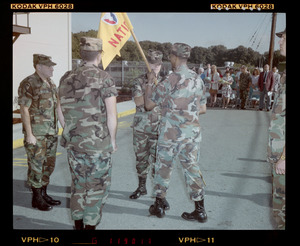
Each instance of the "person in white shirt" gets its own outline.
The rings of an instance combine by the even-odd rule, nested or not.
[[[278,70],[277,67],[273,67],[272,72],[273,70],[274,78],[274,86],[273,90],[274,94],[278,91],[280,85],[280,81],[281,77],[279,73],[278,74]]]
[[[211,78],[209,82],[210,82],[210,86],[209,90],[210,96],[210,106],[213,108],[216,102],[218,90],[219,86],[220,76],[218,72],[217,73],[217,69],[216,65],[212,65],[211,68]]]
[[[226,109],[230,101],[230,99],[232,91],[231,84],[233,83],[233,79],[230,75],[230,73],[228,69],[225,73],[223,78],[222,81],[223,86],[222,87],[222,108],[225,109]]]
[[[207,68],[204,72],[205,78],[206,78],[210,79],[211,75],[211,65],[209,64],[207,64]]]

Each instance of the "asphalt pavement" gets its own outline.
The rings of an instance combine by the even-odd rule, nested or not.
[[[117,138],[118,151],[113,156],[112,182],[111,189],[107,202],[103,209],[103,215],[101,223],[97,226],[98,230],[118,229],[123,230],[147,229],[152,230],[162,229],[189,230],[271,230],[275,228],[271,213],[271,167],[266,161],[267,140],[270,112],[252,110],[214,109],[208,108],[207,113],[201,116],[202,134],[200,166],[206,183],[205,192],[205,206],[208,216],[207,223],[189,222],[181,218],[181,214],[186,211],[190,212],[194,210],[194,203],[189,200],[180,163],[177,164],[173,171],[169,190],[167,196],[171,208],[166,212],[166,216],[160,219],[155,216],[150,216],[148,209],[155,199],[151,197],[152,182],[149,175],[147,182],[148,194],[136,200],[129,199],[129,195],[137,188],[138,181],[135,168],[135,158],[132,145],[132,129],[133,113],[119,118]],[[14,148],[13,153],[13,229],[36,229],[55,230],[60,229],[73,230],[73,223],[70,216],[70,189],[71,179],[65,149],[58,145],[56,166],[51,178],[47,193],[63,202],[60,206],[55,206],[50,212],[44,212],[31,208],[31,190],[26,186],[27,164],[24,147]]]

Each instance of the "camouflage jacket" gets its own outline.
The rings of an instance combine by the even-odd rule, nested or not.
[[[64,115],[65,124],[61,140],[61,145],[66,148],[74,150],[80,153],[91,155],[111,152],[112,148],[111,141],[107,124],[107,114],[105,100],[107,97],[117,96],[117,92],[113,78],[106,72],[93,65],[84,64],[73,70],[66,72],[64,76],[61,78],[59,88],[59,96],[63,115]]]
[[[162,118],[159,129],[159,140],[175,142],[180,142],[187,139],[190,139],[194,141],[200,142],[200,130],[199,115],[198,113],[200,106],[206,104],[205,90],[205,86],[201,78],[194,72],[184,65],[177,69],[177,71],[167,76],[166,79],[159,83],[152,95],[152,101],[159,105],[162,111]]]
[[[23,80],[20,84],[18,90],[18,104],[23,105],[29,108],[30,119],[33,136],[55,135],[58,133],[57,116],[57,91],[56,86],[51,79],[48,79],[48,83],[50,84],[50,87],[43,81],[37,73],[34,73]],[[26,134],[25,130],[23,125],[23,133]]]
[[[240,74],[239,83],[239,89],[241,90],[245,90],[249,88],[249,83],[252,83],[252,81],[250,73],[242,73]]]
[[[144,105],[136,106],[136,112],[134,118],[134,122],[133,124],[134,130],[151,134],[158,134],[158,127],[161,116],[161,111],[159,107],[158,106],[154,107],[151,111],[146,111],[145,109],[145,105],[143,104]],[[136,97],[145,96],[145,89],[147,81],[147,74],[144,74],[137,78],[133,81],[132,93],[133,97]],[[161,81],[161,77],[159,76],[158,75],[157,82]]]
[[[285,131],[286,101],[286,76],[285,71],[281,77],[280,84],[280,88],[275,98],[270,124],[269,131],[268,157],[270,163],[276,163],[279,159],[282,153],[285,146]]]

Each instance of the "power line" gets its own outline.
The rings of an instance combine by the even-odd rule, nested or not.
[[[265,27],[264,32],[263,32],[261,37],[260,40],[257,45],[256,50],[258,49],[263,38],[269,37],[265,35],[266,32],[268,27],[270,26],[270,22],[272,21],[272,17],[268,20],[270,21],[266,24],[268,25],[265,25]]]
[[[260,23],[259,21],[256,27],[255,27],[253,35],[251,36],[249,41],[250,43],[256,34],[258,30],[258,29],[261,25],[261,23],[263,23],[266,17],[266,15],[264,15],[263,19]]]
[[[256,50],[257,50],[261,42],[265,32],[265,30],[269,25],[270,19],[268,22],[267,18],[268,14],[264,15],[263,19],[259,24],[256,29],[254,33],[250,39],[250,47],[252,47],[257,43],[257,39],[259,39],[259,42],[256,48]],[[263,27],[265,27],[265,29],[261,33]]]

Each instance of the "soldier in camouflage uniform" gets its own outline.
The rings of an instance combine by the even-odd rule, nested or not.
[[[148,83],[146,89],[146,109],[150,110],[157,105],[162,109],[162,117],[159,128],[159,135],[157,147],[157,158],[155,166],[155,175],[154,180],[156,197],[156,201],[149,209],[150,214],[155,215],[160,218],[165,215],[162,199],[165,198],[169,185],[172,170],[178,157],[184,171],[185,179],[191,200],[195,201],[195,210],[191,213],[183,213],[182,217],[187,220],[196,220],[200,222],[206,222],[207,216],[204,207],[204,185],[199,166],[199,151],[201,135],[200,133],[199,114],[206,113],[206,106],[205,87],[203,82],[198,75],[187,67],[187,59],[189,58],[191,48],[189,45],[181,43],[175,43],[172,47],[170,59],[174,72],[166,77],[158,86],[153,89],[151,84],[153,76],[153,72],[148,74]]]
[[[243,65],[242,67],[241,65],[241,72],[239,80],[239,90],[241,102],[241,109],[245,110],[245,105],[248,99],[249,92],[250,86],[251,82],[252,84],[252,80],[251,78],[250,73],[247,72],[247,67]]]
[[[273,206],[273,214],[277,225],[277,229],[285,229],[285,127],[286,105],[286,73],[285,68],[280,81],[280,88],[277,95],[275,97],[274,107],[273,107],[269,131],[268,157],[268,161],[272,166],[273,188],[272,190]],[[281,55],[286,56],[286,31],[275,34],[280,38],[280,51]]]
[[[136,169],[138,174],[139,184],[137,189],[130,196],[131,199],[136,199],[143,195],[147,194],[146,185],[147,174],[151,166],[151,172],[152,178],[154,175],[154,164],[156,160],[156,150],[158,135],[158,129],[159,123],[161,116],[160,108],[158,106],[153,108],[151,111],[146,111],[144,106],[144,102],[145,88],[147,81],[147,74],[144,74],[133,81],[132,93],[136,104],[136,113],[134,117],[133,132],[133,142],[134,150],[136,157]],[[147,55],[147,59],[151,67],[154,71],[158,82],[162,79],[159,74],[161,67],[163,54],[159,51],[155,51],[150,49]],[[166,208],[168,208],[167,200],[166,202],[165,200]]]
[[[117,149],[116,142],[117,120],[116,100],[117,92],[113,78],[106,72],[100,69],[97,65],[101,62],[102,43],[101,39],[86,37],[82,37],[80,41],[80,52],[81,56],[84,61],[79,67],[71,71],[66,72],[60,81],[59,90],[60,105],[64,120],[62,123],[64,129],[62,134],[61,145],[67,149],[68,161],[72,178],[70,207],[71,211],[71,216],[75,223],[75,230],[94,230],[100,222],[102,215],[102,209],[107,199],[111,183],[111,154]]]
[[[23,126],[24,140],[24,146],[27,154],[28,166],[27,180],[33,192],[32,203],[32,207],[37,208],[43,211],[48,211],[52,209],[52,205],[58,205],[62,203],[58,200],[52,199],[47,193],[47,186],[50,180],[50,176],[54,170],[56,157],[58,128],[57,123],[57,92],[55,84],[51,79],[53,75],[53,66],[57,64],[51,61],[51,57],[40,54],[33,54],[33,64],[35,69],[35,73],[25,78],[20,84],[18,91],[18,102],[20,108]]]

